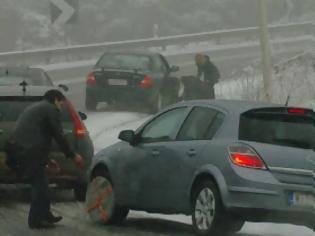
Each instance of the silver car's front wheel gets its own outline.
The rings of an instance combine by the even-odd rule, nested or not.
[[[102,174],[100,175],[96,175],[89,184],[88,187],[86,197],[86,211],[90,218],[92,222],[96,223],[105,224],[121,224],[126,218],[129,211],[128,209],[120,206],[116,206],[114,190],[111,181],[106,175]]]
[[[220,196],[216,187],[211,181],[204,181],[198,186],[196,188],[193,194],[193,201],[192,218],[194,227],[197,233],[201,235],[210,235],[216,232],[216,231],[220,226],[220,219],[222,215],[222,208],[221,203]]]

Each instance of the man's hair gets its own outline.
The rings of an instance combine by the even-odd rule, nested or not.
[[[51,103],[54,103],[56,98],[58,101],[62,101],[66,100],[65,96],[58,90],[57,89],[53,89],[51,90],[50,90],[45,93],[43,97],[44,99],[45,100]]]

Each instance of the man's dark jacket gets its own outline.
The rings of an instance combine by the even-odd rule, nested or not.
[[[198,76],[199,80],[203,73],[204,75],[204,79],[209,82],[210,86],[214,86],[215,83],[217,83],[220,77],[220,73],[217,67],[209,60],[208,60],[202,65],[198,65],[198,73],[197,78]]]
[[[48,155],[50,151],[52,145],[52,141],[54,138],[66,156],[72,158],[75,154],[71,147],[68,143],[64,135],[61,120],[61,116],[60,112],[54,104],[52,104],[45,100],[36,103],[25,109],[25,110],[20,116],[17,122],[15,130],[11,139],[12,140],[17,143],[17,146],[21,147],[26,153],[30,153],[30,151],[43,153],[43,160],[35,160],[44,164],[48,162]]]

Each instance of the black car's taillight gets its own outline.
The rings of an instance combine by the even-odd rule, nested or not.
[[[265,170],[267,169],[266,165],[262,159],[254,149],[249,146],[241,145],[233,145],[229,147],[229,155],[232,162],[234,164],[238,166],[248,168],[261,169]]]
[[[86,84],[91,86],[95,86],[96,84],[96,80],[93,72],[92,72],[88,74]]]
[[[85,136],[87,132],[86,128],[84,124],[81,120],[74,108],[72,104],[68,99],[66,102],[66,104],[68,109],[71,115],[71,118],[74,125],[75,133],[75,134],[77,138],[81,138],[85,137]]]
[[[145,89],[153,87],[153,78],[150,76],[149,75],[145,75],[143,79],[140,83],[139,86],[140,88]]]

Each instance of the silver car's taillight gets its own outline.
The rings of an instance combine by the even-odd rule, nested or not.
[[[234,164],[241,167],[249,168],[266,170],[267,168],[266,164],[264,162],[257,152],[252,148],[250,146],[244,145],[233,145],[229,147],[229,155],[232,162]]]

